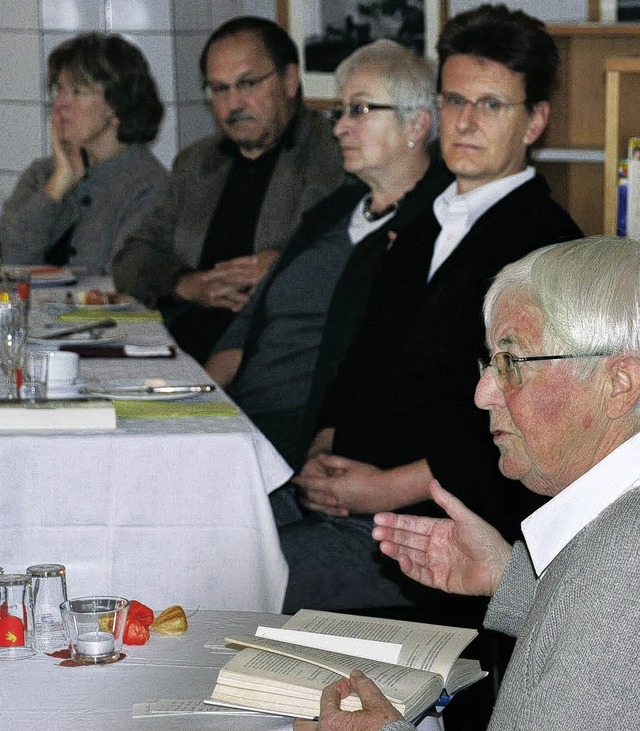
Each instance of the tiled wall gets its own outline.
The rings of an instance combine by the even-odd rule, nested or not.
[[[177,151],[192,141],[211,133],[213,126],[207,107],[203,104],[197,68],[200,52],[211,31],[221,23],[235,15],[252,14],[274,18],[274,0],[0,0],[0,201],[11,192],[19,174],[34,158],[48,154],[48,123],[46,89],[46,57],[55,45],[81,31],[94,30],[120,33],[141,48],[150,64],[166,107],[165,121],[153,151],[169,167]]]

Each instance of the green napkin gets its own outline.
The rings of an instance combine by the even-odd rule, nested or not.
[[[140,400],[123,400],[114,402],[117,417],[134,419],[139,418],[164,419],[191,417],[234,417],[239,415],[239,410],[231,404],[217,402],[197,401],[162,401]]]
[[[71,310],[58,315],[58,319],[63,322],[86,321],[100,320],[106,318],[114,319],[118,322],[158,322],[162,321],[162,317],[159,311],[153,310],[144,310],[122,311],[108,309],[98,307],[80,310]]]

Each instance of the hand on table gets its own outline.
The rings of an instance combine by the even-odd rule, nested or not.
[[[254,255],[239,257],[216,264],[213,269],[183,274],[179,279],[174,292],[182,299],[208,307],[216,307],[228,309],[237,313],[247,304],[257,285],[265,275],[277,256],[277,251],[267,250]]]
[[[411,578],[427,586],[459,594],[491,596],[495,593],[511,553],[511,547],[494,528],[466,507],[463,503],[433,480],[430,484],[430,496],[451,517],[439,519],[387,513],[375,514],[373,536],[379,542],[381,552],[397,560],[403,572]]]
[[[62,138],[62,124],[59,112],[53,112],[51,122],[51,140],[54,166],[54,170],[45,187],[46,194],[53,200],[60,201],[78,184],[85,174],[85,167],[80,147],[72,144]]]
[[[319,721],[305,721],[298,719],[294,722],[294,731],[378,731],[386,724],[392,721],[401,720],[402,716],[385,697],[372,680],[359,671],[354,669],[349,679],[345,678],[324,688],[321,698]],[[356,694],[361,700],[362,710],[353,712],[344,711],[340,709],[341,700],[351,694]]]

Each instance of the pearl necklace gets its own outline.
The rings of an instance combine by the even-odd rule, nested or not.
[[[394,202],[381,211],[377,212],[371,210],[372,198],[371,194],[368,194],[364,200],[363,213],[365,219],[369,222],[374,222],[392,213],[396,212],[399,206],[399,201]]]

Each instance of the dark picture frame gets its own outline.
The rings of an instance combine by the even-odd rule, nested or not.
[[[442,24],[446,19],[446,0],[381,0],[374,2],[351,0],[276,0],[276,17],[279,23],[288,30],[299,49],[301,58],[301,74],[305,97],[318,100],[335,98],[336,94],[333,72],[338,64],[358,47],[381,37],[390,37],[432,58],[436,57],[435,48]]]

